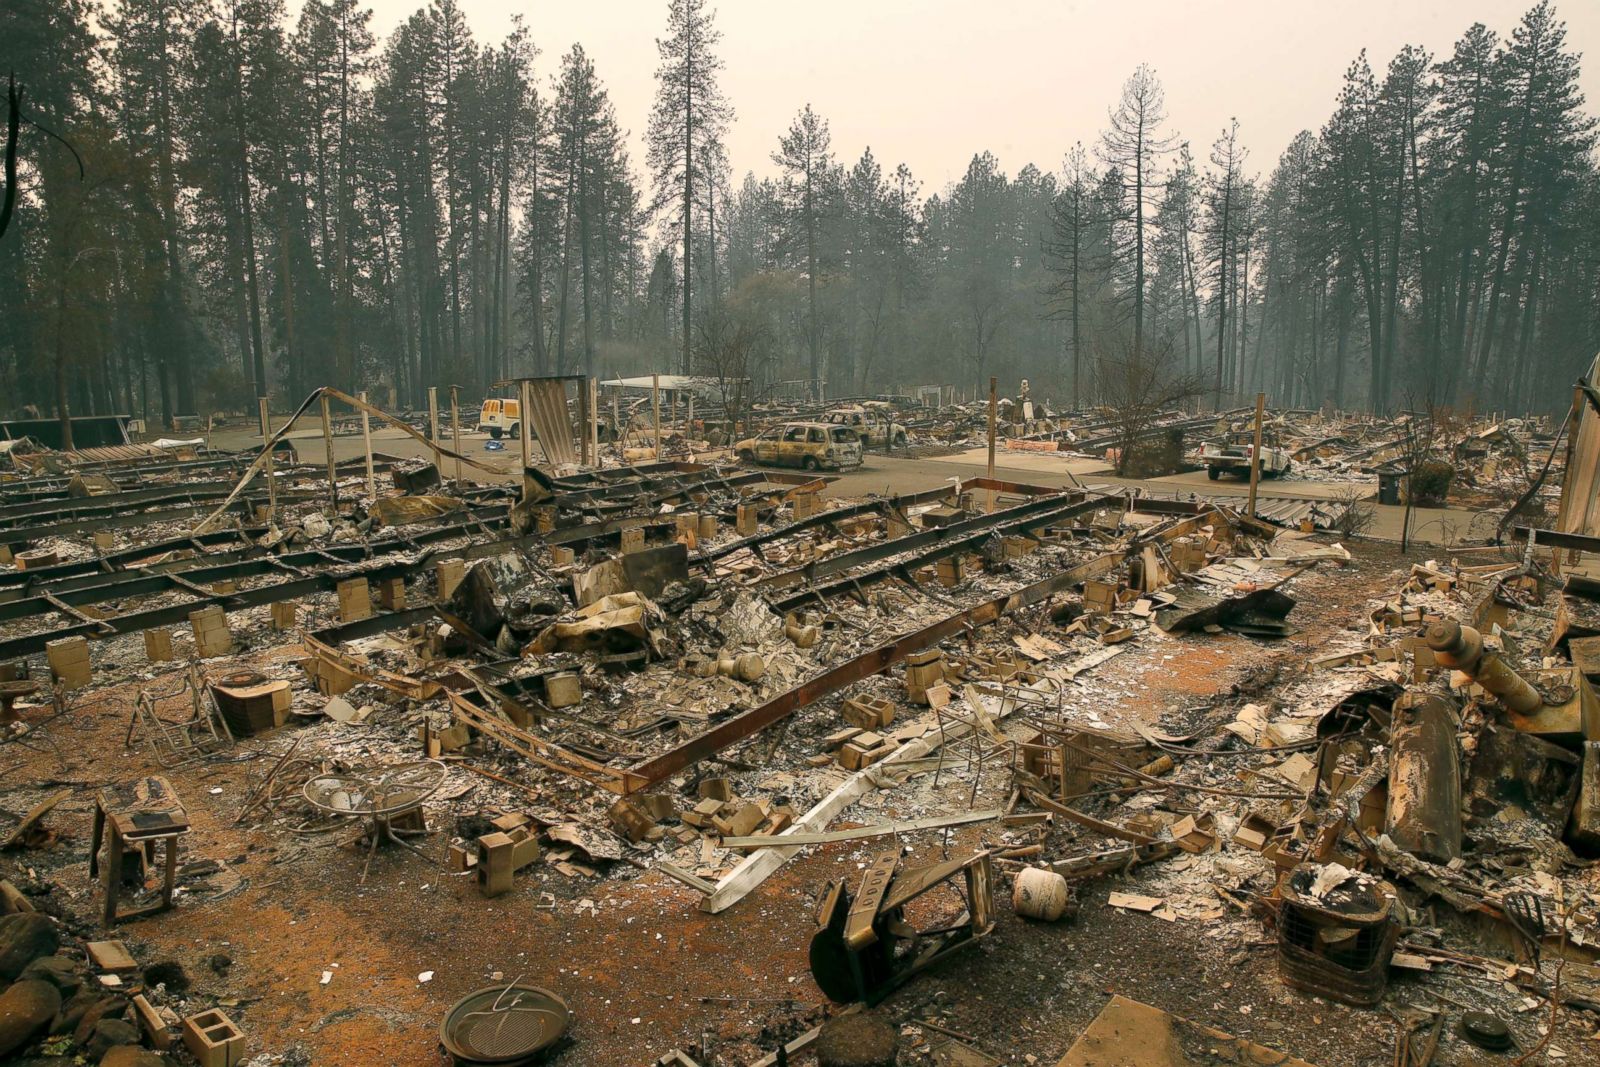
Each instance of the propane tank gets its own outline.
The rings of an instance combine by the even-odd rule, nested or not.
[[[1058,873],[1037,868],[1026,868],[1017,875],[1013,886],[1012,904],[1014,912],[1020,916],[1051,922],[1059,920],[1067,911],[1072,899],[1066,879]]]

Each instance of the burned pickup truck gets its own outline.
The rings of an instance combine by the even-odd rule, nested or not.
[[[1205,465],[1209,480],[1218,480],[1224,472],[1248,479],[1250,476],[1251,458],[1254,447],[1254,430],[1230,432],[1218,441],[1209,441],[1203,444],[1199,459]],[[1287,472],[1291,465],[1291,454],[1277,445],[1276,438],[1264,436],[1261,449],[1260,468],[1262,478],[1277,477]]]

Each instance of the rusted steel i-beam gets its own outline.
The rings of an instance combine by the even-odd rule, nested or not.
[[[975,605],[857,656],[748,711],[734,717],[656,757],[629,768],[628,775],[647,784],[655,784],[779,722],[801,708],[844,687],[878,674],[913,654],[957,634],[991,623],[999,618],[1045,600],[1115,567],[1129,551],[1135,552],[1152,540],[1167,540],[1219,515],[1213,512],[1130,542],[1127,548],[1098,556],[1006,595]]]
[[[780,589],[812,582],[832,574],[908,553],[959,545],[969,547],[996,532],[1030,525],[1036,527],[1096,508],[1100,502],[1084,502],[1080,494],[1035,499],[1008,509],[975,516],[947,526],[928,529],[868,545],[763,578],[754,583],[759,590]]]
[[[907,560],[884,563],[853,575],[847,575],[825,585],[815,585],[770,601],[774,611],[781,613],[798,609],[813,601],[823,601],[832,596],[848,592],[859,593],[861,588],[896,575],[905,575],[912,569],[953,555],[977,551],[989,538],[998,534],[1023,533],[1092,511],[1101,505],[1099,501],[1089,500],[1075,503],[1062,503],[1048,510],[990,525],[965,535],[935,541]],[[913,548],[928,545],[927,540],[911,544],[914,536],[880,544],[845,555],[858,557],[845,564],[843,555],[819,562],[832,565],[817,575],[833,573],[847,565],[857,565],[910,552]],[[1000,512],[984,518],[1008,518],[1008,513]],[[945,531],[957,530],[946,526]]]
[[[1122,561],[1123,552],[1109,552],[1011,593],[958,612],[856,656],[783,693],[657,756],[629,768],[629,773],[653,785],[769,727],[827,695],[889,669],[906,657],[962,633],[1071,589],[1088,577],[1104,574]]]

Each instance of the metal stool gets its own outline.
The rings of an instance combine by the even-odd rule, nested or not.
[[[124,920],[167,910],[172,906],[175,883],[178,838],[190,831],[189,818],[171,784],[162,776],[151,776],[102,788],[97,794],[93,825],[89,877],[103,876],[104,899],[103,924],[108,927]],[[140,907],[119,910],[124,853],[135,850],[147,864],[152,859],[155,842],[165,842],[164,880],[160,900]],[[105,861],[102,868],[99,855],[109,829]]]
[[[965,695],[971,711],[964,715],[953,702],[936,708],[936,721],[944,742],[940,747],[935,768],[933,787],[937,789],[942,771],[947,762],[954,763],[959,758],[964,758],[973,780],[969,796],[969,809],[974,805],[984,766],[997,760],[1008,766],[1015,763],[1015,743],[1000,731],[981,703],[976,688],[969,687]],[[1001,700],[1005,699],[1003,686]]]

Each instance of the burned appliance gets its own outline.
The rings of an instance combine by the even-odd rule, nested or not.
[[[992,869],[988,851],[924,867],[898,871],[899,851],[881,853],[871,863],[853,897],[842,882],[829,883],[818,912],[818,929],[810,944],[809,959],[812,973],[820,989],[833,1001],[876,1004],[913,975],[986,936],[993,928]],[[946,883],[962,898],[963,910],[948,924],[918,931],[906,919],[906,909],[911,902]]]

